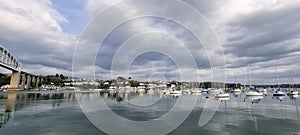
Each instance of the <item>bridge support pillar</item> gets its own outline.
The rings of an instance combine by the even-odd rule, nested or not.
[[[19,88],[20,76],[20,72],[16,71],[12,71],[11,80],[10,81],[10,85],[8,90],[21,90]]]
[[[39,86],[40,81],[40,77],[36,77],[36,88],[40,87]]]
[[[27,79],[26,88],[28,91],[31,87],[31,76],[29,75],[27,75]]]
[[[24,90],[25,90],[26,76],[25,74],[21,74],[21,88],[19,89]]]
[[[33,75],[31,81],[32,79],[31,83],[32,81],[31,86],[33,88],[35,88],[36,84],[36,77],[34,76]]]

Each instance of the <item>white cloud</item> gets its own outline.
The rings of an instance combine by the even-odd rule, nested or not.
[[[52,8],[52,2],[49,0],[31,0],[25,1],[9,0],[11,1],[0,0],[0,15],[2,18],[0,22],[0,43],[7,48],[23,63],[24,71],[32,71],[30,68],[25,68],[32,64],[42,65],[46,68],[55,68],[59,70],[64,69],[70,69],[70,62],[73,56],[68,53],[73,51],[75,36],[71,34],[64,33],[61,26],[63,24],[67,24],[68,22],[57,10]],[[45,72],[43,68],[34,70],[33,73],[37,73],[48,74],[46,69]]]

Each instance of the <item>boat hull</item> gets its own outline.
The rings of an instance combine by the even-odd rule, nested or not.
[[[285,94],[275,93],[274,92],[273,96],[285,96]]]
[[[263,93],[255,92],[246,92],[246,96],[263,96]]]
[[[230,96],[230,94],[226,93],[222,94],[220,94],[216,95],[216,98],[226,98]]]

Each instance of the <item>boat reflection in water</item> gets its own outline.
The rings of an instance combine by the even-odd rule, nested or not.
[[[258,125],[257,120],[254,109],[254,104],[256,104],[260,102],[261,100],[262,98],[263,100],[263,96],[259,95],[260,96],[246,96],[244,100],[244,102],[248,102],[247,103],[249,114],[251,116],[254,126],[254,127],[256,131],[257,133],[258,131]],[[249,101],[251,102],[249,105]]]

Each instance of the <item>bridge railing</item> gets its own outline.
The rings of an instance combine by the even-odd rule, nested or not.
[[[17,59],[11,54],[13,53],[10,53],[7,49],[0,45],[0,63],[5,65],[6,66],[11,68],[15,70],[19,70],[20,66],[21,66]]]

